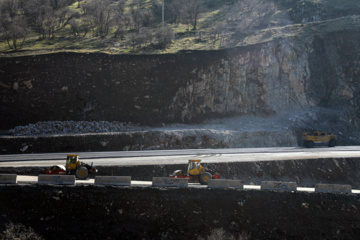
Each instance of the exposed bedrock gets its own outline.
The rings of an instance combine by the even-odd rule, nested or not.
[[[0,120],[1,129],[7,129],[19,125],[51,120],[96,121],[129,121],[142,123],[157,124],[164,122],[198,122],[210,117],[221,117],[237,115],[249,115],[262,116],[284,111],[314,106],[349,110],[346,120],[358,129],[358,122],[360,69],[358,31],[345,31],[310,37],[301,41],[295,38],[280,39],[252,46],[216,51],[182,51],[177,54],[161,55],[120,55],[65,53],[57,53],[31,56],[0,58],[0,90],[1,98],[0,111],[3,116]]]

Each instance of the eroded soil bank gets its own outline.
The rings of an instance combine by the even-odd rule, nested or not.
[[[353,194],[311,193],[299,192],[280,192],[230,189],[226,190],[181,188],[119,187],[82,186],[72,187],[39,186],[35,185],[21,186],[0,186],[0,231],[3,232],[7,223],[22,224],[26,227],[31,227],[36,234],[46,239],[317,239],[358,239],[360,232],[360,196]]]

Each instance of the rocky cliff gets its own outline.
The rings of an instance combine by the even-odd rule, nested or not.
[[[161,123],[178,122],[189,123],[200,122],[211,117],[248,116],[257,116],[264,117],[273,116],[281,112],[289,112],[289,118],[299,109],[303,111],[314,106],[338,111],[330,116],[318,115],[315,120],[309,118],[305,125],[306,128],[327,130],[334,130],[339,134],[337,127],[347,127],[341,130],[352,132],[358,129],[360,78],[359,44],[358,39],[359,31],[343,31],[317,35],[313,35],[302,39],[290,37],[250,46],[218,51],[182,51],[177,54],[161,55],[110,55],[97,53],[87,54],[64,52],[30,56],[0,58],[0,92],[2,96],[0,110],[3,116],[0,120],[1,129],[42,121],[66,120],[83,121],[130,121],[139,123],[159,125]]]

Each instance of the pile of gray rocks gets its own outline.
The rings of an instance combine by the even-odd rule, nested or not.
[[[8,130],[4,130],[0,131],[0,135],[23,136],[41,135],[54,134],[70,134],[91,133],[114,132],[124,132],[137,130],[141,130],[145,129],[137,124],[120,122],[96,121],[98,122],[92,121],[45,121],[43,122],[39,122],[34,124],[30,124],[25,126],[18,126],[12,129]]]

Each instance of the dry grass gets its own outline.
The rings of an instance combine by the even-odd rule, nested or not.
[[[197,31],[191,31],[186,24],[171,25],[176,37],[174,41],[167,49],[157,49],[152,45],[134,50],[127,44],[126,35],[124,40],[114,39],[112,34],[105,38],[98,38],[92,37],[90,32],[86,37],[78,38],[71,36],[69,28],[65,28],[61,32],[57,33],[55,39],[44,39],[40,40],[36,34],[29,36],[21,51],[29,52],[38,51],[63,51],[86,52],[105,52],[111,54],[152,54],[173,53],[183,50],[213,50],[231,47],[244,46],[256,44],[271,41],[275,39],[293,37],[291,38],[303,39],[311,37],[315,34],[320,35],[343,30],[356,29],[360,28],[360,19],[359,15],[354,15],[300,24],[291,23],[290,18],[291,13],[294,9],[319,3],[317,0],[309,0],[305,1],[296,1],[291,5],[274,7],[274,12],[264,20],[272,24],[266,27],[255,28],[245,33],[235,34],[235,29],[229,27],[222,32],[221,38],[215,39],[211,37],[210,33],[216,24],[225,23],[227,19],[231,7],[226,5],[221,5],[204,10],[200,16]],[[360,7],[360,2],[352,0],[345,0],[344,5],[333,5],[332,12],[346,5],[348,9]],[[4,53],[12,52],[5,41],[0,41],[0,51]],[[153,1],[161,2],[161,0],[148,0],[143,4],[149,9]],[[135,1],[129,0],[125,6],[127,10]],[[70,8],[77,11],[78,2],[75,2]]]

